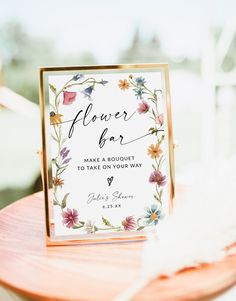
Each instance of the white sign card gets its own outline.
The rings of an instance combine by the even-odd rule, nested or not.
[[[47,229],[48,243],[63,243],[77,241],[102,241],[111,239],[136,239],[145,235],[146,231],[156,228],[168,214],[172,206],[173,190],[173,167],[172,134],[169,93],[168,68],[166,64],[159,65],[152,65],[126,66],[106,66],[55,68],[42,68],[40,72],[41,83],[40,87],[42,116],[44,173],[44,189],[46,205]],[[48,194],[49,182],[52,186],[52,192]]]

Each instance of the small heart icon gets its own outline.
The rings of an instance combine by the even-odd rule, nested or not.
[[[107,178],[108,186],[110,186],[114,178],[112,175],[111,177],[109,177]]]

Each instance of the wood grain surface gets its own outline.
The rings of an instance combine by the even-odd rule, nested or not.
[[[135,282],[139,275],[141,263],[142,242],[88,245],[82,245],[51,247],[46,247],[44,237],[44,217],[43,194],[39,193],[22,199],[7,207],[0,212],[0,256],[1,260],[0,269],[1,284],[23,295],[39,300],[62,300],[67,301],[81,300],[102,301],[111,300]],[[133,300],[138,301],[172,301],[199,300],[219,292],[232,285],[236,282],[236,255],[227,257],[224,261],[194,269],[185,270],[170,278],[162,279],[157,279],[144,288]]]

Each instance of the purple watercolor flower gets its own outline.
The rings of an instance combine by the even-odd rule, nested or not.
[[[78,211],[75,209],[73,209],[73,212],[71,209],[67,208],[67,211],[62,211],[62,215],[63,219],[62,221],[64,225],[66,225],[67,228],[71,228],[77,224],[78,222]]]
[[[61,163],[63,164],[68,164],[72,158],[68,158]]]
[[[82,94],[84,94],[84,96],[90,99],[91,99],[91,95],[94,89],[94,87],[92,86],[87,87],[83,92],[82,90]]]
[[[152,183],[157,183],[159,187],[160,186],[164,186],[166,183],[166,177],[165,175],[161,175],[163,174],[159,171],[155,171],[152,173],[151,174],[149,178],[149,182]]]
[[[60,157],[61,155],[62,157],[65,152],[67,148],[68,147],[64,147],[60,152]]]
[[[74,81],[76,81],[83,78],[85,76],[82,74],[76,74],[73,78]]]
[[[62,160],[64,160],[68,155],[70,151],[71,150],[66,150],[62,155]]]
[[[141,101],[143,102],[139,103],[139,106],[137,110],[139,114],[143,114],[148,112],[150,107],[146,101]]]
[[[70,150],[67,149],[67,147],[65,147],[60,151],[60,155],[62,159],[63,160],[67,157],[70,151]]]
[[[122,225],[124,228],[124,230],[129,231],[134,230],[136,227],[136,222],[133,216],[129,216],[127,217],[122,221]]]

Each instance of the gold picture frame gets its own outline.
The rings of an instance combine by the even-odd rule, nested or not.
[[[100,236],[95,233],[92,237],[87,237],[83,238],[75,236],[67,235],[63,236],[59,235],[55,235],[55,228],[53,214],[52,203],[53,201],[50,192],[49,178],[53,178],[49,168],[50,166],[49,159],[51,160],[49,153],[49,142],[50,140],[48,130],[49,119],[47,114],[49,101],[49,96],[48,77],[51,75],[72,75],[78,72],[88,74],[93,73],[100,74],[112,72],[126,74],[126,75],[133,72],[153,72],[157,71],[161,73],[164,89],[163,96],[163,100],[165,104],[165,117],[167,121],[165,131],[166,137],[166,142],[168,149],[167,153],[168,169],[169,173],[168,178],[168,187],[169,211],[171,212],[173,208],[173,202],[175,190],[174,181],[174,161],[173,140],[173,136],[171,112],[170,91],[169,77],[168,64],[134,64],[130,65],[126,64],[120,65],[79,66],[61,67],[44,67],[39,69],[39,91],[41,119],[42,139],[42,177],[44,194],[45,208],[46,232],[46,243],[48,246],[59,245],[68,245],[82,243],[108,243],[116,241],[131,241],[145,239],[146,236],[145,231],[135,231],[126,236],[123,231],[121,235],[114,235],[112,234]]]

